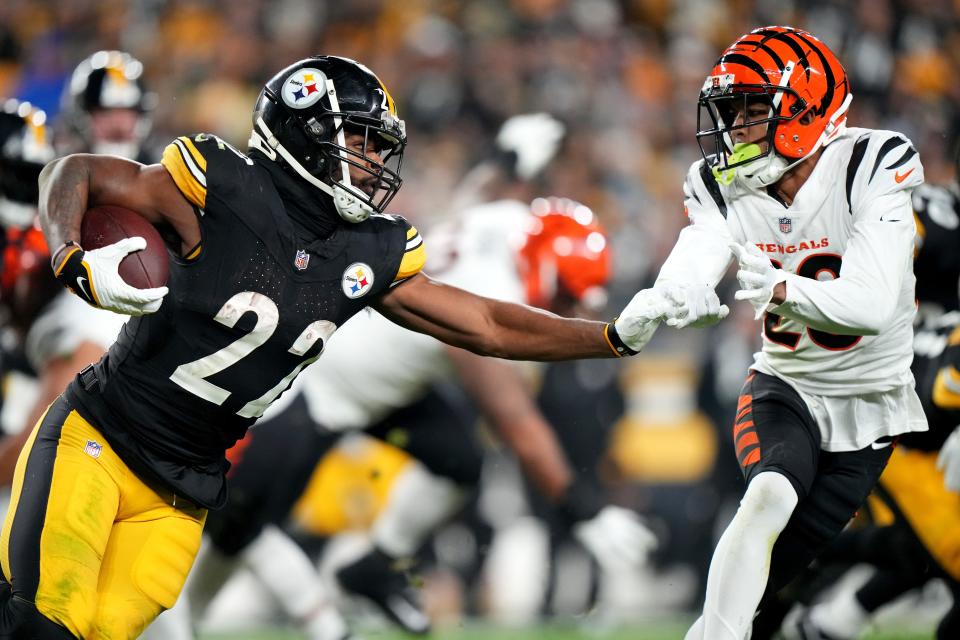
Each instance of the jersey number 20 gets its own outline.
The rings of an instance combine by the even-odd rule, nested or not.
[[[840,255],[823,253],[812,255],[803,260],[796,270],[797,275],[808,278],[817,279],[821,272],[827,272],[834,278],[839,277],[842,260]],[[800,332],[783,331],[779,326],[783,317],[767,311],[764,318],[764,337],[791,350],[795,350],[802,336]],[[863,336],[833,334],[807,327],[806,330],[813,343],[822,348],[835,351],[849,350],[861,340]],[[770,259],[776,268],[783,268],[779,261]]]

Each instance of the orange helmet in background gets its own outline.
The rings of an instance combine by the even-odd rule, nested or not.
[[[57,280],[53,277],[49,267],[50,255],[43,233],[37,225],[24,229],[9,227],[2,231],[2,254],[2,273],[0,273],[0,304],[6,307],[9,322],[15,329],[26,330],[38,314],[55,296],[63,291]]]
[[[559,198],[538,198],[531,205],[532,219],[517,251],[518,270],[524,284],[529,304],[543,308],[549,308],[563,295],[591,308],[602,307],[606,300],[605,287],[611,274],[611,253],[607,237],[595,214],[587,207],[572,200]]]
[[[824,43],[808,32],[790,27],[773,26],[756,29],[738,39],[724,51],[706,79],[700,94],[697,139],[708,166],[726,170],[750,164],[750,170],[740,174],[755,177],[754,184],[765,185],[774,183],[790,168],[839,136],[845,127],[846,115],[852,97],[848,76],[836,56]],[[730,136],[734,130],[766,123],[765,148],[739,149]],[[749,113],[747,106],[760,102],[767,107],[764,117],[751,120],[743,116],[735,122],[738,115]],[[705,114],[710,124],[704,127]]]

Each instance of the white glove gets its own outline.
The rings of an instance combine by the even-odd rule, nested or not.
[[[634,567],[642,566],[647,560],[649,553],[656,549],[658,544],[656,537],[643,523],[634,511],[613,505],[607,505],[601,509],[597,515],[590,519],[576,523],[573,527],[574,536],[598,562],[604,569],[617,569],[627,565]]]
[[[753,244],[743,245],[732,242],[729,246],[739,262],[740,269],[736,274],[741,287],[735,294],[735,300],[748,300],[755,309],[755,319],[759,320],[770,307],[774,289],[777,284],[786,280],[787,273],[774,267],[769,258]]]
[[[940,451],[936,465],[939,470],[943,471],[944,475],[944,483],[947,488],[954,492],[960,493],[960,427],[957,427],[946,440]]]
[[[621,341],[628,347],[636,352],[641,351],[651,339],[660,321],[679,317],[683,310],[672,298],[667,296],[662,289],[653,288],[639,291],[628,304],[614,322],[614,327]]]
[[[55,268],[56,277],[74,293],[93,306],[126,315],[137,316],[155,312],[159,309],[168,290],[166,286],[148,289],[140,289],[127,284],[118,273],[119,264],[128,254],[146,248],[146,239],[138,236],[123,239],[113,244],[85,252],[78,248],[66,254]]]
[[[729,308],[721,303],[713,288],[707,285],[663,285],[664,292],[675,304],[679,309],[679,316],[665,319],[667,325],[678,329],[688,327],[700,328],[714,325],[726,317],[729,313]]]

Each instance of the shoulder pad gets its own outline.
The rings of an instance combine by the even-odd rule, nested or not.
[[[879,130],[853,129],[852,132],[859,134],[852,146],[846,170],[846,193],[851,212],[855,212],[858,206],[877,197],[916,187],[923,183],[924,171],[917,152],[909,139],[898,132]]]
[[[206,206],[208,179],[208,165],[212,162],[243,162],[250,166],[254,163],[248,157],[220,138],[210,134],[201,133],[188,136],[179,136],[164,149],[161,163],[171,175],[180,190],[189,201],[201,209]]]
[[[396,273],[392,284],[396,284],[411,277],[421,271],[426,261],[426,253],[423,240],[417,229],[401,216],[389,214],[372,215],[371,220],[383,220],[392,226],[396,226],[403,231],[405,238],[404,250]]]
[[[692,164],[687,174],[683,187],[688,211],[692,208],[697,208],[718,211],[725,219],[727,215],[727,205],[719,184],[704,159],[700,159]]]

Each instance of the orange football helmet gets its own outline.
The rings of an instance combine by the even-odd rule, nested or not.
[[[50,254],[43,234],[39,226],[32,226],[25,229],[10,227],[0,233],[0,257],[2,261],[0,276],[0,304],[6,308],[10,325],[19,330],[25,330],[44,306],[63,290],[49,269]]]
[[[753,184],[766,185],[777,181],[784,172],[839,136],[845,126],[846,114],[852,98],[848,76],[836,56],[824,43],[806,31],[784,26],[771,26],[756,29],[738,39],[724,51],[706,79],[700,94],[697,139],[708,166],[725,170],[757,162],[745,175],[754,177]],[[766,124],[765,145],[758,143],[758,150],[738,154],[731,134],[734,130]],[[751,118],[748,114],[757,113],[756,103],[764,104],[763,116]]]
[[[605,286],[611,275],[611,253],[606,233],[589,207],[568,199],[554,198],[539,198],[531,204],[532,219],[517,251],[518,269],[526,290],[528,304],[548,309],[562,296],[573,299],[590,307],[601,307],[606,300]]]

